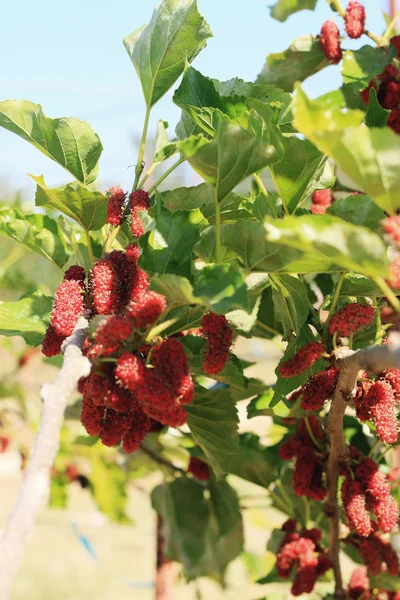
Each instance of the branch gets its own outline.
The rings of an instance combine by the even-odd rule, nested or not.
[[[143,443],[139,446],[142,452],[149,456],[153,461],[163,466],[168,468],[173,471],[186,475],[186,471],[175,465],[147,447]]]
[[[16,502],[0,539],[0,600],[8,600],[11,596],[12,587],[22,558],[27,538],[36,521],[39,512],[50,490],[50,471],[59,448],[60,432],[68,399],[75,389],[79,378],[89,374],[90,364],[87,358],[82,356],[81,350],[86,334],[88,324],[85,318],[81,316],[71,336],[65,341],[63,346],[64,360],[63,365],[54,384],[45,383],[42,387],[41,394],[44,404],[43,412],[39,429],[37,433],[32,452]]]
[[[346,597],[343,587],[339,556],[340,548],[340,525],[337,492],[339,472],[341,467],[348,461],[348,449],[343,430],[343,418],[347,407],[354,395],[358,372],[364,370],[373,373],[378,373],[391,368],[400,368],[400,333],[391,333],[389,344],[370,346],[354,352],[346,347],[341,348],[335,353],[336,365],[340,370],[339,379],[333,397],[327,421],[326,429],[330,440],[330,453],[328,462],[327,475],[328,494],[325,506],[325,511],[330,520],[330,540],[329,553],[335,578],[335,598],[341,599]]]

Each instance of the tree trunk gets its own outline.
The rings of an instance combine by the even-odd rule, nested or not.
[[[157,515],[157,530],[156,534],[157,538],[156,574],[155,595],[155,600],[174,600],[174,587],[176,576],[176,571],[175,564],[164,556],[164,539],[162,533],[162,518]]]

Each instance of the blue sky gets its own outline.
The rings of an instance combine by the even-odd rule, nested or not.
[[[0,28],[0,53],[1,59],[0,99],[25,99],[41,104],[46,115],[51,117],[72,116],[88,121],[99,135],[105,148],[100,163],[100,184],[104,188],[118,183],[129,188],[133,177],[132,165],[136,158],[135,138],[140,134],[144,111],[144,104],[136,74],[122,44],[122,38],[150,19],[156,0],[71,0],[64,2],[49,0],[19,0],[4,3]],[[199,9],[208,21],[215,35],[193,64],[205,75],[222,80],[237,76],[252,82],[261,69],[267,54],[284,50],[296,36],[307,33],[318,33],[323,21],[332,15],[325,0],[319,0],[316,12],[304,11],[291,16],[283,25],[269,17],[268,0],[198,0]],[[0,129],[0,196],[6,191],[23,190],[27,199],[33,202],[35,186],[26,173],[43,174],[49,185],[61,185],[69,181],[67,173],[28,144],[7,131]],[[338,67],[330,67],[307,82],[305,88],[313,97],[334,88],[341,78]],[[171,103],[172,91],[155,106],[149,132],[154,134],[158,118],[169,121],[171,134],[179,117],[179,109]],[[386,0],[364,0],[368,15],[367,26],[377,34],[384,30],[382,11],[386,8]],[[187,184],[191,184],[192,176],[188,169],[182,172]],[[345,47],[357,47],[360,42],[349,44]]]

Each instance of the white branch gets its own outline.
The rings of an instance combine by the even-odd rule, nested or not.
[[[0,539],[0,600],[9,600],[14,582],[23,554],[28,535],[33,527],[39,512],[49,493],[50,487],[50,472],[59,448],[60,435],[64,414],[68,399],[76,388],[79,378],[89,374],[90,368],[90,361],[82,355],[81,350],[86,335],[88,324],[85,318],[81,316],[71,336],[63,344],[64,360],[63,365],[54,384],[43,384],[41,391],[41,395],[44,405],[40,426],[35,440],[31,457],[25,473],[19,494],[4,531]]]

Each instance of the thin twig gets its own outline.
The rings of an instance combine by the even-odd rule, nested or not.
[[[143,444],[141,444],[140,448],[143,452],[143,453],[147,455],[155,462],[170,469],[170,470],[186,475],[186,472],[155,452],[151,450]]]

